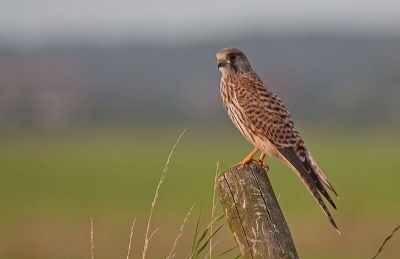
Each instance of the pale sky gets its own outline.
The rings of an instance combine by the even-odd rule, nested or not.
[[[287,1],[205,0],[196,1],[174,0],[157,1],[121,0],[106,1],[102,0],[0,0],[0,40],[12,44],[40,44],[48,42],[77,41],[99,41],[107,43],[119,42],[129,39],[138,42],[144,42],[154,39],[167,42],[181,42],[205,40],[212,38],[241,37],[246,35],[293,34],[299,34],[313,32],[343,32],[371,36],[387,35],[400,37],[400,1],[396,0],[390,1],[351,0],[319,1],[307,0]]]

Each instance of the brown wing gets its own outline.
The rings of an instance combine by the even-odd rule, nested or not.
[[[248,120],[252,124],[278,148],[293,147],[297,145],[305,146],[297,130],[289,113],[281,99],[276,94],[266,87],[264,85],[261,80],[254,80],[254,77],[259,77],[255,74],[249,77],[242,74],[236,89],[237,97],[239,105],[243,108]]]
[[[254,81],[254,77],[258,78],[258,76],[251,75],[250,77],[244,76],[240,78],[239,83],[236,90],[238,102],[244,111],[248,123],[252,125],[266,138],[275,145],[277,149],[293,166],[306,186],[320,205],[331,222],[334,227],[337,228],[324,203],[316,190],[318,190],[329,202],[336,210],[335,204],[322,184],[312,165],[308,156],[308,152],[302,139],[294,125],[292,118],[286,107],[280,98],[272,91],[265,86],[260,79]]]

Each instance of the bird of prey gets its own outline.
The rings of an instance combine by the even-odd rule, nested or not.
[[[270,157],[279,159],[296,173],[316,200],[324,212],[335,229],[340,233],[320,194],[324,196],[335,209],[337,208],[323,185],[324,184],[338,197],[336,192],[311,155],[294,124],[292,117],[281,99],[270,89],[266,86],[260,78],[252,69],[247,58],[243,52],[236,48],[230,47],[219,50],[216,55],[217,62],[217,66],[222,75],[220,85],[220,91],[224,106],[228,112],[230,118],[234,124],[248,141],[254,146],[254,150],[244,159],[237,164],[246,164],[255,162],[266,167],[268,166],[262,162],[266,154]],[[259,149],[262,153],[260,158],[253,158]]]

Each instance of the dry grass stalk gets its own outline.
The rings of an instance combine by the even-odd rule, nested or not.
[[[373,258],[374,259],[376,258],[378,254],[382,251],[384,246],[389,239],[393,236],[394,232],[396,232],[399,228],[400,230],[400,222],[392,231],[390,235],[387,237],[385,239],[382,245],[379,249],[377,253]]]
[[[145,235],[145,240],[143,249],[142,254],[142,259],[146,259],[145,258],[147,251],[149,242],[151,238],[155,233],[158,230],[156,229],[150,236],[148,235],[152,216],[155,205],[157,200],[160,187],[165,179],[168,166],[170,159],[175,149],[181,138],[187,129],[186,127],[184,130],[178,138],[176,142],[171,150],[161,176],[160,180],[156,189],[156,192],[154,198],[152,202],[152,205],[149,217]]]
[[[186,216],[181,226],[178,234],[175,240],[172,248],[169,255],[166,259],[173,259],[175,255],[174,251],[176,246],[177,242],[183,233],[183,229],[186,222],[195,204],[193,204]]]
[[[137,218],[135,218],[132,225],[130,234],[129,243],[127,257],[127,259],[129,259],[131,249],[132,239],[134,226],[136,219]]]
[[[93,221],[92,216],[90,217],[91,221],[91,259],[94,259],[94,238],[93,225]]]
[[[214,188],[212,204],[211,215],[211,221],[213,220],[215,211],[217,205],[216,204],[216,193]],[[216,186],[216,182],[218,177],[219,171],[219,161],[217,161],[216,164],[216,169],[214,182],[214,186]],[[209,258],[213,257],[212,256],[212,251],[213,247],[212,242],[212,237],[209,242]],[[210,235],[212,235],[213,231],[212,226],[210,228]]]
[[[213,258],[211,256],[211,252],[214,247],[218,244],[218,240],[216,243],[211,246],[210,245],[210,250],[209,251],[204,258],[204,259],[211,258]]]

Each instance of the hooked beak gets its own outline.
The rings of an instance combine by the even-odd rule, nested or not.
[[[228,64],[226,62],[222,60],[218,60],[217,63],[218,70],[220,67],[226,66],[224,65]]]

